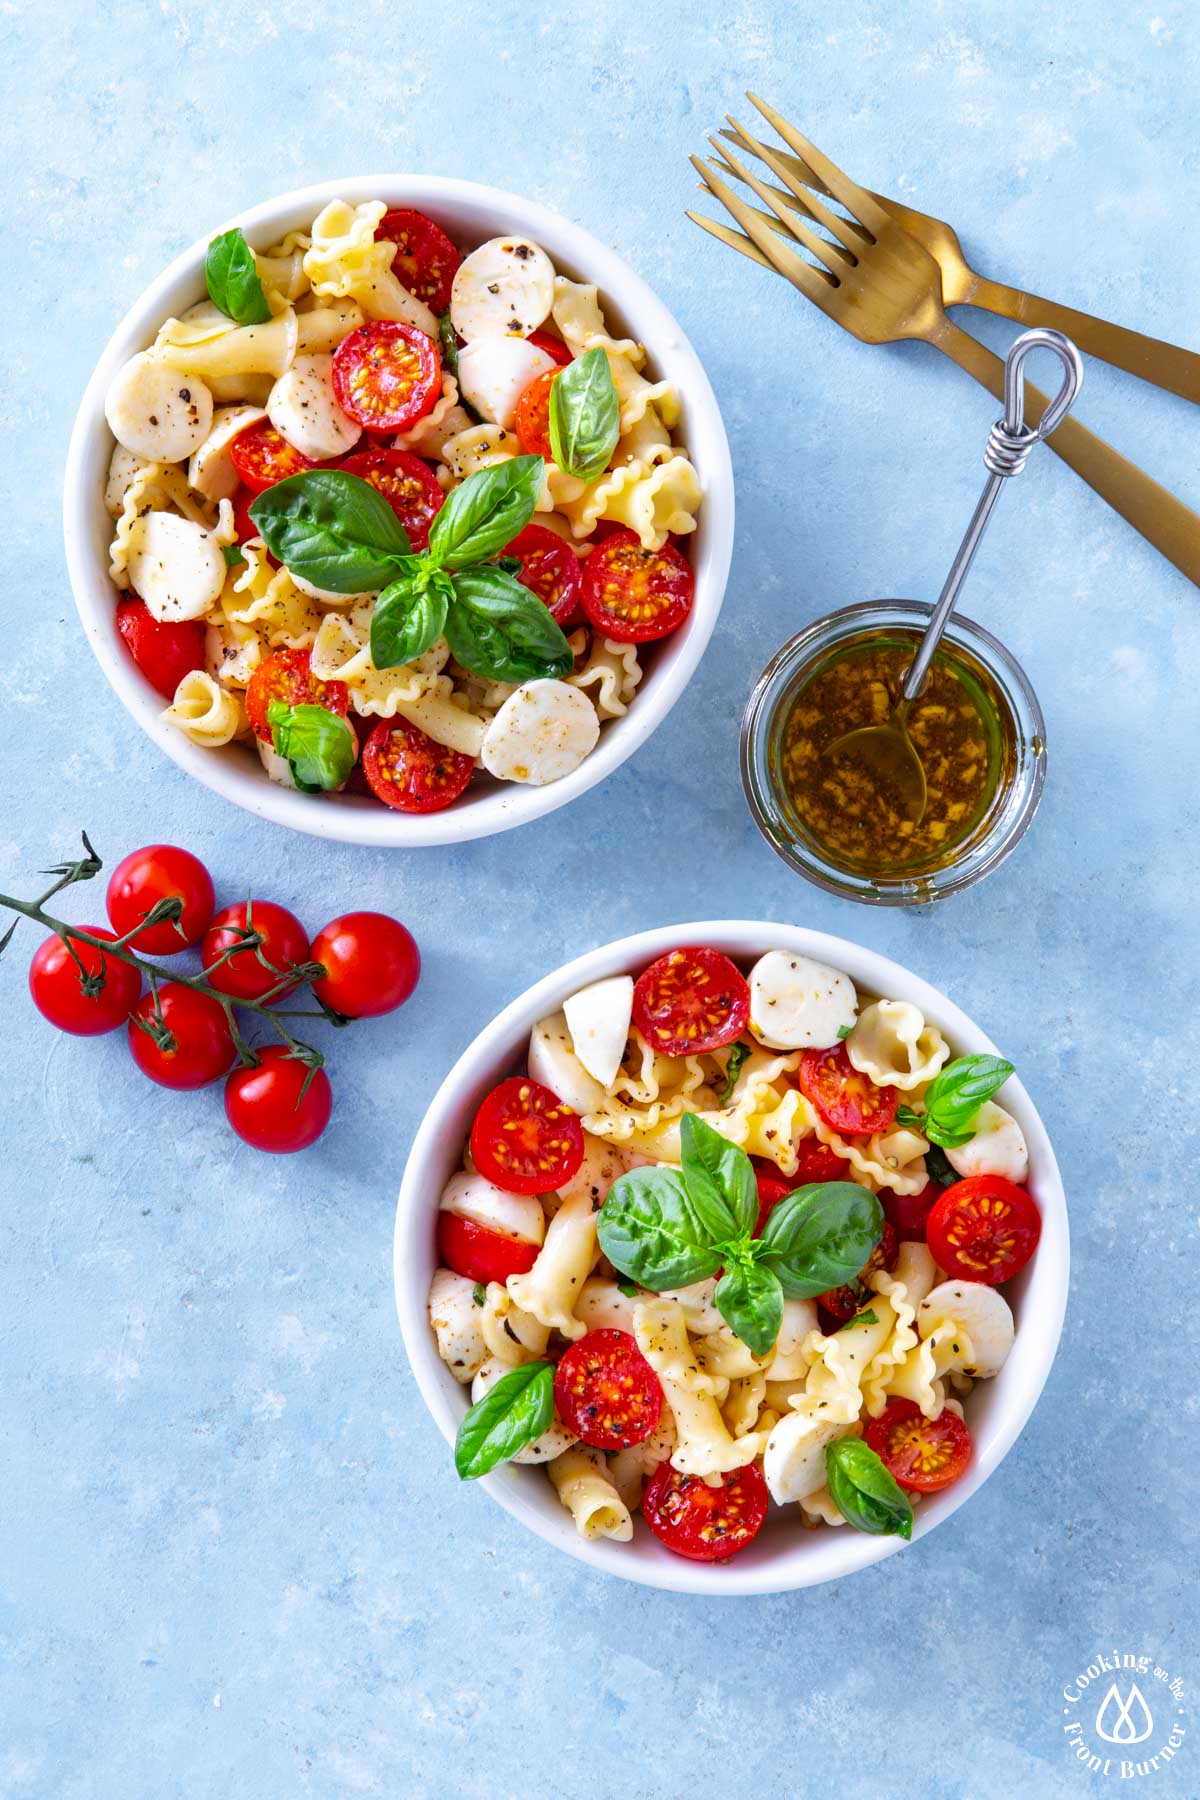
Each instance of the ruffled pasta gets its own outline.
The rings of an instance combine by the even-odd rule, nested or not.
[[[554,300],[552,306],[552,317],[566,345],[577,356],[592,348],[601,347],[611,354],[625,357],[635,369],[640,369],[645,363],[645,348],[630,338],[615,340],[609,335],[599,302],[597,285],[572,281],[562,276],[557,276],[554,283]]]
[[[547,1465],[547,1473],[563,1506],[570,1512],[580,1536],[588,1540],[607,1538],[627,1543],[633,1536],[632,1518],[616,1487],[606,1472],[603,1457],[595,1450],[577,1445],[563,1452]]]
[[[687,1333],[681,1304],[659,1298],[640,1303],[635,1314],[635,1333],[640,1350],[658,1376],[679,1437],[670,1462],[680,1473],[705,1476],[722,1474],[754,1460],[765,1446],[766,1435],[751,1431],[738,1438],[732,1437],[717,1403],[726,1399],[730,1384],[723,1378],[708,1375],[701,1371]]]
[[[877,1193],[882,1187],[908,1196],[919,1193],[928,1180],[924,1159],[928,1141],[917,1131],[902,1127],[874,1134],[868,1139],[866,1151],[842,1136],[814,1114],[816,1136],[849,1164],[851,1177]]]
[[[601,720],[621,717],[626,713],[643,675],[636,645],[618,643],[607,638],[593,637],[590,642],[584,662],[567,680],[569,684],[589,693]],[[568,640],[574,649],[576,633]]]
[[[261,540],[252,540],[242,546],[245,564],[231,571],[221,598],[221,608],[225,621],[231,624],[256,627],[271,646],[296,648],[312,644],[316,639],[325,615],[318,603],[298,588],[285,568],[273,569]]]
[[[932,1255],[925,1244],[907,1241],[900,1246],[895,1274],[879,1269],[867,1281],[874,1292],[887,1298],[893,1310],[895,1322],[891,1335],[873,1357],[864,1374],[862,1388],[866,1413],[874,1417],[882,1413],[889,1397],[889,1383],[919,1340],[915,1325],[916,1309],[935,1283],[936,1271]]]
[[[376,231],[387,209],[384,201],[367,201],[354,206],[336,199],[324,208],[311,227],[311,246],[303,256],[303,269],[315,296],[353,300],[369,318],[406,322],[437,339],[437,318],[424,303],[404,288],[391,269],[395,246],[387,239],[376,239]]]
[[[173,511],[206,529],[212,529],[217,517],[217,509],[190,489],[186,474],[178,465],[144,462],[137,462],[124,490],[116,517],[114,537],[110,545],[110,579],[119,587],[127,586],[128,566],[135,549],[138,523],[146,513],[154,511]]]
[[[516,1305],[548,1328],[556,1330],[573,1340],[585,1335],[586,1325],[575,1316],[575,1307],[597,1255],[596,1215],[590,1194],[583,1189],[565,1198],[547,1227],[546,1236],[532,1268],[526,1273],[508,1277],[507,1288]]]
[[[185,674],[177,686],[172,703],[161,715],[162,719],[176,728],[194,744],[203,748],[215,748],[225,746],[247,728],[243,707],[237,694],[224,691],[206,670],[196,669]]]
[[[883,999],[864,1008],[844,1044],[852,1065],[878,1086],[892,1086],[908,1092],[931,1082],[951,1054],[949,1045],[936,1027],[927,1024],[919,1008],[907,1002]]]

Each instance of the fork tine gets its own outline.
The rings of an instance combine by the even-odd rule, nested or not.
[[[784,225],[778,206],[770,213],[751,208],[755,215],[777,232],[785,234],[792,230],[791,221]],[[805,202],[767,184],[762,185],[790,212],[800,211],[809,212]],[[854,266],[858,259],[855,253],[836,242],[828,246],[839,258],[844,266]],[[722,167],[735,176],[737,172],[732,162],[722,155]],[[859,237],[856,242],[866,248],[866,240]]]
[[[830,210],[817,199],[811,187],[792,174],[787,167],[787,161],[768,146],[751,137],[731,116],[727,115],[741,145],[760,158],[785,186],[786,194],[777,189],[769,189],[788,204],[800,206],[808,217],[828,231],[857,261],[857,252],[864,243],[873,243],[874,239],[864,226]],[[721,132],[721,137],[728,137],[729,133]]]
[[[768,258],[752,241],[740,233],[709,219],[705,216],[685,209],[685,216],[723,243],[745,255],[772,272],[777,272]],[[704,192],[712,193],[705,183]]]
[[[877,234],[888,227],[888,216],[867,191],[859,187],[806,138],[750,90],[746,97],[819,179],[827,193],[869,229]]]
[[[823,308],[826,303],[826,289],[834,285],[832,277],[783,247],[779,234],[759,223],[750,207],[729,189],[726,183],[696,156],[688,158],[715,195],[743,228],[747,235],[767,257],[770,263],[808,298]]]
[[[836,248],[802,222],[794,208],[787,209],[772,199],[770,187],[753,176],[729,153],[723,151],[716,139],[710,138],[710,142],[736,177],[750,187],[753,192],[764,201],[778,220],[809,253],[821,262],[835,275],[846,265],[846,259]]]

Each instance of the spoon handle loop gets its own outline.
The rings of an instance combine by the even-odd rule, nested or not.
[[[1005,479],[1019,473],[1033,447],[1052,433],[1076,399],[1083,377],[1082,360],[1074,344],[1063,334],[1047,327],[1024,332],[1011,346],[1005,365],[1005,413],[992,427],[983,459],[989,476],[957,552],[917,652],[901,688],[901,703],[907,706],[919,695],[934,655],[970,569]],[[1027,356],[1037,348],[1047,348],[1057,355],[1065,370],[1062,385],[1044,411],[1036,427],[1025,424],[1022,367]]]

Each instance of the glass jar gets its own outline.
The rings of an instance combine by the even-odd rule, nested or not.
[[[758,679],[744,714],[741,738],[742,778],[750,808],[767,841],[790,866],[825,890],[866,904],[894,906],[926,904],[971,886],[999,865],[1023,836],[1037,807],[1046,776],[1045,720],[1024,671],[1002,644],[981,626],[958,613],[952,617],[941,646],[986,689],[1000,714],[999,725],[1008,740],[1005,764],[989,807],[975,830],[926,872],[864,870],[840,863],[803,823],[779,774],[783,737],[794,698],[821,671],[851,647],[917,641],[932,611],[930,604],[906,599],[881,599],[848,606],[815,621],[784,644]]]

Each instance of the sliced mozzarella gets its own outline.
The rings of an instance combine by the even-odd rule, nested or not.
[[[819,1327],[817,1309],[815,1300],[787,1298],[784,1303],[783,1319],[771,1359],[765,1371],[768,1381],[800,1381],[807,1375],[809,1364],[801,1349],[808,1334]]]
[[[324,352],[297,356],[289,368],[277,378],[269,396],[266,410],[272,424],[295,450],[313,462],[330,459],[348,452],[361,436],[362,428],[343,411],[337,401],[332,384],[332,355]]]
[[[763,1473],[772,1499],[781,1504],[802,1500],[826,1484],[825,1451],[828,1445],[847,1431],[846,1424],[826,1423],[805,1413],[791,1412],[779,1419],[771,1431],[763,1455]]]
[[[438,1268],[431,1281],[428,1304],[430,1322],[436,1338],[439,1354],[458,1381],[464,1385],[471,1381],[486,1360],[488,1354],[480,1323],[481,1308],[475,1303],[473,1282],[445,1268]]]
[[[296,789],[288,761],[277,753],[271,744],[255,736],[255,744],[264,769],[269,779],[285,787]]]
[[[996,1175],[1017,1183],[1026,1182],[1029,1172],[1028,1150],[1022,1131],[1013,1116],[994,1102],[988,1101],[980,1109],[974,1121],[974,1135],[966,1144],[946,1151],[947,1160],[960,1176]]]
[[[605,1088],[614,1080],[625,1052],[631,1024],[634,983],[630,976],[616,976],[591,984],[565,1001],[563,1010],[576,1056],[590,1074]]]
[[[189,486],[212,501],[232,497],[240,479],[230,456],[230,446],[239,433],[255,421],[265,416],[263,409],[253,406],[241,405],[219,408],[214,412],[211,430],[201,446],[192,454],[188,467]]]
[[[209,611],[222,591],[227,571],[221,547],[214,532],[172,513],[156,511],[144,514],[130,529],[127,566],[129,586],[144,600],[152,615],[163,623],[199,618]]]
[[[750,971],[750,1030],[766,1046],[779,1049],[822,1048],[837,1044],[840,1031],[852,1029],[857,1015],[857,994],[849,977],[840,971],[797,953],[773,950],[763,955]]]
[[[533,1080],[548,1088],[559,1100],[580,1114],[598,1111],[605,1100],[604,1090],[584,1068],[575,1054],[564,1014],[560,1012],[536,1023],[531,1033],[528,1056],[528,1073]]]
[[[487,240],[463,260],[454,277],[450,303],[451,319],[457,333],[470,344],[477,338],[503,336],[525,337],[545,321],[553,305],[555,269],[545,251],[530,239],[511,235]]]
[[[143,351],[126,363],[110,384],[105,403],[105,416],[115,438],[130,451],[151,461],[174,462],[186,460],[205,440],[212,424],[213,402],[210,390],[198,377],[185,374]]]
[[[521,395],[537,377],[558,367],[553,358],[522,337],[509,338],[495,336],[478,338],[459,351],[458,380],[462,395],[486,421],[494,422],[507,429],[512,427]]]
[[[122,513],[126,491],[139,471],[148,466],[146,459],[136,455],[117,442],[110,460],[105,490],[105,508],[114,519]]]
[[[569,1448],[578,1441],[574,1433],[570,1432],[555,1412],[551,1424],[539,1438],[527,1445],[509,1460],[524,1465],[545,1463]],[[474,1376],[471,1388],[472,1403],[476,1404],[503,1376],[511,1372],[511,1366],[490,1357]]]
[[[950,1323],[964,1334],[970,1350],[951,1365],[970,1375],[986,1378],[996,1375],[1004,1364],[1012,1347],[1015,1331],[1012,1310],[995,1288],[985,1284],[951,1279],[931,1290],[917,1310],[916,1326],[921,1338],[927,1338],[941,1325]]]
[[[529,1244],[541,1245],[545,1234],[545,1222],[541,1204],[537,1197],[506,1193],[479,1174],[460,1173],[452,1177],[441,1195],[440,1209],[453,1213],[479,1225]]]
[[[482,764],[495,778],[543,786],[566,776],[578,767],[595,746],[599,735],[599,720],[592,702],[578,689],[556,679],[538,679],[521,684],[506,700],[486,730],[481,749]]]

